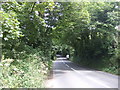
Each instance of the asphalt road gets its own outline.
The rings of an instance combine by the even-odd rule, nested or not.
[[[48,83],[48,87],[53,88],[118,88],[119,85],[118,81],[118,77],[120,76],[115,75],[100,71],[88,69],[87,68],[83,68],[77,65],[63,57],[59,57],[55,62],[54,60],[53,69],[53,79],[49,80]]]

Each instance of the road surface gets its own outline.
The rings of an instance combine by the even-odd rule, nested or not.
[[[118,88],[118,77],[117,75],[113,75],[105,72],[99,71],[83,68],[79,66],[78,66],[72,62],[63,57],[59,57],[55,62],[54,60],[53,67],[53,79],[52,79],[47,82],[47,86],[51,88]]]

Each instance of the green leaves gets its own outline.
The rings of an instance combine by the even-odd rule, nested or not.
[[[4,40],[15,39],[16,39],[21,36],[22,36],[22,32],[20,31],[19,24],[20,24],[18,20],[16,18],[16,14],[15,13],[11,11],[11,12],[8,13],[10,14],[3,12],[3,17],[2,28],[3,36]]]
[[[119,58],[118,51],[120,51],[118,47],[118,38],[119,32],[115,28],[119,23],[119,3],[109,2],[110,3],[104,2],[76,2],[78,3],[72,2],[17,2],[10,2],[6,3],[3,3],[0,12],[0,19],[2,26],[2,34],[1,36],[3,40],[2,42],[3,50],[3,54],[4,58],[9,58],[16,59],[11,63],[6,65],[6,67],[10,67],[10,69],[6,68],[9,73],[4,72],[8,74],[13,73],[12,77],[7,74],[7,80],[4,76],[2,79],[5,85],[9,83],[10,87],[30,87],[32,86],[37,87],[42,84],[43,80],[43,75],[45,75],[47,71],[48,67],[45,66],[50,64],[50,59],[52,55],[53,60],[55,55],[59,50],[64,55],[68,54],[73,55],[76,61],[81,63],[85,65],[94,66],[99,66],[104,62],[108,64],[111,62],[113,66],[117,65],[116,63]],[[40,81],[35,81],[40,77],[42,77]],[[113,56],[117,57],[115,59],[110,57]],[[12,84],[11,80],[15,81]],[[115,69],[111,67],[112,71]],[[19,57],[20,61],[17,61]],[[14,72],[10,71],[14,69]],[[35,73],[32,76],[31,73]]]
[[[51,61],[49,61],[45,60],[50,58],[48,57],[46,57],[41,54],[43,53],[39,51],[39,50],[31,48],[29,48],[30,53],[27,52],[22,54],[23,55],[19,56],[19,59],[7,59],[0,62],[0,69],[3,69],[1,70],[0,71],[0,78],[1,76],[0,82],[1,80],[0,85],[1,88],[7,88],[5,87],[12,88],[25,88],[23,87],[30,88],[32,87],[37,88],[43,88],[45,87],[44,84],[46,77],[47,79],[48,67],[51,68],[51,63],[52,65]]]
[[[110,63],[110,60],[109,60],[112,56],[116,55],[115,52],[116,52],[119,45],[117,43],[118,34],[117,30],[115,30],[116,25],[118,25],[119,21],[119,11],[118,6],[119,8],[119,3],[111,2],[112,3],[104,2],[83,2],[77,3],[67,2],[63,2],[65,3],[60,3],[61,8],[61,13],[62,15],[58,21],[58,24],[55,31],[58,37],[56,39],[57,42],[67,44],[67,45],[72,47],[75,51],[74,52],[74,57],[76,61],[84,64],[85,65],[93,66],[97,65],[96,67],[102,64],[106,62],[109,63]],[[109,62],[105,61],[105,62],[103,61],[106,57],[107,58]]]

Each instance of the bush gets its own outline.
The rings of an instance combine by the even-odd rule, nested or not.
[[[1,61],[0,66],[1,69],[0,74],[1,79],[0,80],[0,88],[22,88],[20,87],[29,88],[41,88],[45,87],[44,84],[44,82],[47,77],[47,73],[50,68],[52,63],[51,62],[49,58],[50,57],[46,57],[41,53],[43,52],[38,52],[36,48],[35,50],[30,50],[35,53],[28,54],[24,52],[24,53],[19,54],[19,59],[6,59]]]

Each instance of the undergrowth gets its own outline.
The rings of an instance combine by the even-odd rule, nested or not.
[[[37,50],[30,50],[34,53],[29,54],[25,52],[18,55],[20,56],[16,59],[5,59],[0,62],[0,88],[24,88],[22,87],[27,88],[43,88],[45,87],[44,83],[47,77],[47,74],[52,64],[52,62],[49,57],[45,57],[42,53]]]

